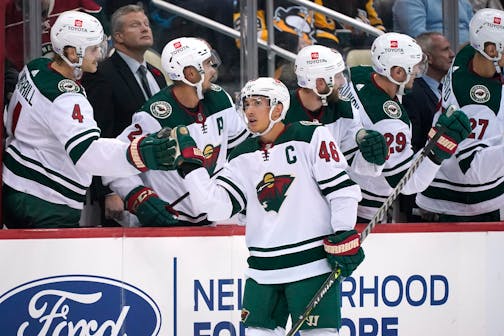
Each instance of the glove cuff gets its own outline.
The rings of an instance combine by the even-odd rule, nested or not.
[[[354,255],[359,252],[360,244],[360,238],[359,234],[355,233],[350,235],[343,240],[337,243],[333,243],[327,238],[324,239],[324,250],[328,253],[334,255],[346,256],[350,255]]]
[[[444,152],[450,154],[450,155],[454,154],[458,146],[458,143],[453,139],[444,133],[437,141],[436,144],[437,147]],[[429,139],[432,139],[438,131],[437,127],[432,127],[429,131],[428,135]]]
[[[152,188],[144,187],[144,186],[140,186],[135,188],[131,191],[128,194],[125,198],[125,205],[129,212],[135,214],[139,206],[150,198],[153,197],[159,198]]]
[[[130,163],[131,164],[136,168],[142,172],[144,172],[148,170],[147,166],[145,164],[139,148],[140,147],[140,143],[144,140],[145,136],[142,137],[138,138],[136,138],[133,140],[128,148],[127,154],[127,158]]]

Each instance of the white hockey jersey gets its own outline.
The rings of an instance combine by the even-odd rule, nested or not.
[[[327,128],[310,122],[303,121],[287,125],[285,131],[271,144],[262,144],[259,138],[250,138],[233,150],[225,167],[213,181],[203,169],[198,169],[186,175],[185,182],[192,195],[195,206],[208,213],[209,219],[218,220],[226,219],[242,210],[246,210],[246,242],[250,253],[247,275],[260,283],[266,284],[291,282],[326,273],[331,271],[323,246],[323,238],[336,231],[354,229],[357,203],[361,199],[359,186],[349,178],[345,170],[349,166]]]
[[[126,153],[128,145],[115,139],[99,139],[100,131],[93,117],[93,110],[85,95],[83,87],[78,83],[63,76],[51,68],[51,60],[44,58],[36,59],[25,66],[19,76],[18,82],[4,119],[7,135],[3,166],[3,182],[18,191],[29,194],[55,204],[63,204],[75,209],[82,209],[86,191],[91,182],[92,175],[105,175],[126,176],[139,173],[127,160]]]
[[[202,149],[205,159],[204,166],[212,176],[223,167],[229,150],[244,140],[249,134],[241,117],[236,110],[230,97],[220,86],[212,85],[211,89],[204,94],[204,99],[200,102],[199,111],[193,112],[183,107],[172,93],[173,86],[159,92],[148,100],[132,118],[132,124],[123,131],[118,137],[122,141],[128,142],[138,136],[159,131],[163,127],[173,128],[180,125],[187,126],[198,147]],[[191,204],[191,196],[178,173],[174,171],[149,171],[138,176],[122,179],[116,179],[108,186],[123,198],[136,186],[142,185],[153,188],[162,200],[170,203],[179,214],[179,220],[184,221],[186,225],[200,225],[209,224],[204,213],[195,211]],[[111,179],[105,178],[103,182],[108,183]]]
[[[366,111],[361,116],[363,126],[367,129],[373,129],[383,134],[389,147],[389,153],[381,174],[375,177],[363,175],[351,170],[349,175],[360,185],[363,195],[363,200],[359,205],[358,216],[370,220],[392,192],[394,188],[411,165],[415,157],[411,144],[411,124],[408,116],[402,105],[397,99],[393,99],[376,85],[372,78],[373,68],[365,66],[351,67],[352,84],[344,88],[351,91],[348,95],[354,98],[352,103],[360,106],[359,111]],[[412,194],[424,190],[432,180],[440,166],[425,158],[402,190],[402,194]]]
[[[417,196],[417,204],[422,208],[435,213],[462,216],[472,216],[491,212],[503,207],[504,198],[504,112],[503,87],[500,76],[493,78],[484,78],[477,75],[469,69],[470,62],[476,51],[470,46],[466,46],[457,55],[447,75],[443,86],[442,103],[444,108],[453,105],[463,111],[468,117],[471,123],[472,131],[468,138],[462,141],[459,145],[456,152],[450,159],[444,160],[438,173],[429,188]]]

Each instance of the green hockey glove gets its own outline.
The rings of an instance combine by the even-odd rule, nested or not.
[[[331,235],[324,239],[324,248],[327,254],[327,258],[330,264],[333,269],[339,268],[341,271],[341,277],[349,277],[364,259],[364,252],[360,245],[360,237],[356,230],[350,230],[348,231],[339,231]]]
[[[140,186],[129,192],[125,199],[125,206],[128,211],[136,215],[140,222],[142,227],[166,227],[178,225],[178,220],[173,216],[178,214],[170,205],[170,204],[161,200],[155,192],[151,188]]]
[[[195,141],[190,135],[189,130],[184,126],[176,126],[171,132],[171,137],[175,142],[175,166],[179,174],[184,177],[193,170],[202,167],[204,162],[204,157],[200,149],[196,145]]]
[[[128,148],[127,153],[127,158],[130,163],[139,170],[143,172],[147,171],[148,169],[159,170],[171,170],[175,169],[174,165],[175,155],[175,141],[169,138],[169,131],[163,129],[156,133],[134,139]]]
[[[356,141],[363,156],[365,160],[371,163],[378,165],[384,164],[388,154],[388,147],[386,143],[385,137],[379,132],[374,130],[368,130],[362,129],[357,132],[356,137]]]
[[[443,112],[439,117],[434,127],[431,128],[428,135],[431,140],[439,129],[446,129],[443,135],[440,137],[431,151],[428,155],[434,163],[440,164],[445,159],[449,158],[456,150],[459,143],[468,137],[472,130],[469,120],[464,112],[460,110],[455,110],[449,117]]]

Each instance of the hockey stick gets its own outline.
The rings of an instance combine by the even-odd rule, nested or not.
[[[415,172],[423,160],[429,153],[446,130],[446,127],[441,127],[427,144],[419,155],[415,159],[404,175],[399,181],[389,197],[385,201],[362,232],[361,231],[360,242],[362,243],[371,232],[377,224],[383,217],[402,190],[404,186]],[[316,293],[307,306],[304,312],[286,335],[287,336],[293,336],[297,332],[313,310],[319,303],[332,286],[340,277],[341,270],[338,268],[331,272],[331,273]],[[445,113],[449,118],[456,109],[454,105],[450,105]]]

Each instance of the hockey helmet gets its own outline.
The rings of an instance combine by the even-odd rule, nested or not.
[[[244,103],[245,99],[255,96],[260,96],[268,98],[270,106],[269,117],[270,122],[268,127],[265,131],[258,133],[254,133],[255,136],[260,136],[270,131],[274,124],[279,122],[284,119],[290,105],[290,95],[286,86],[280,81],[276,79],[268,77],[261,77],[247,82],[240,92],[240,100],[238,107],[241,112],[246,124],[248,124]],[[280,103],[282,103],[283,109],[279,118],[275,120],[272,120],[272,115],[274,108]]]
[[[377,37],[374,41],[371,48],[372,68],[379,74],[385,76],[391,81],[399,85],[407,83],[410,79],[412,74],[418,77],[425,73],[427,69],[427,60],[420,47],[413,38],[405,34],[393,33],[387,33]],[[396,66],[403,68],[408,76],[404,82],[398,82],[391,77],[391,69]]]
[[[54,52],[60,56],[66,63],[75,68],[80,68],[85,54],[86,48],[93,46],[101,46],[101,56],[105,58],[106,52],[106,40],[101,23],[95,18],[89,14],[77,11],[67,11],[60,14],[53,25],[50,32],[50,37]],[[64,48],[69,46],[75,48],[78,58],[78,64],[71,63],[64,54]]]
[[[495,9],[485,8],[476,12],[472,18],[469,25],[470,35],[470,44],[487,59],[492,61],[496,61],[500,59],[504,50],[504,11]],[[495,44],[498,53],[498,57],[491,57],[484,51],[485,47],[485,43],[489,42]]]

